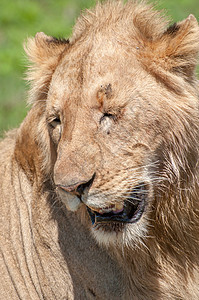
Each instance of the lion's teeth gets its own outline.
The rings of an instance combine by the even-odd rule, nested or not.
[[[99,209],[97,211],[96,209],[94,210],[101,214],[109,213],[113,212],[114,213],[119,213],[123,211],[124,207],[123,203],[117,203],[114,205],[112,205],[108,207]]]
[[[124,203],[116,203],[115,206],[114,211],[122,211],[124,207],[123,204]]]

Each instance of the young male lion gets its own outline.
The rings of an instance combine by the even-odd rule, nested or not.
[[[199,49],[199,27],[195,18],[191,14],[186,20],[168,27],[168,23],[163,16],[149,5],[129,2],[112,1],[97,5],[97,7],[78,18],[71,40],[59,40],[39,33],[27,42],[26,51],[32,64],[27,77],[32,83],[30,94],[31,109],[20,128],[10,133],[0,144],[0,192],[1,198],[0,211],[1,215],[0,224],[1,243],[0,250],[1,263],[0,272],[0,299],[111,299],[140,300],[199,299],[199,189],[198,185],[199,113],[199,94],[195,71]]]

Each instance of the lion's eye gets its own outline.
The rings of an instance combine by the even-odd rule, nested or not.
[[[57,128],[56,127],[61,125],[61,122],[59,117],[57,117],[50,122],[50,126],[53,128]]]
[[[55,144],[57,144],[59,141],[61,137],[62,128],[61,121],[59,117],[55,117],[49,120],[49,131],[52,139]]]
[[[100,120],[101,129],[108,134],[110,134],[110,130],[114,120],[116,119],[116,116],[110,113],[104,113]]]
[[[100,120],[100,125],[104,120],[108,119],[115,120],[115,115],[110,113],[104,113]]]

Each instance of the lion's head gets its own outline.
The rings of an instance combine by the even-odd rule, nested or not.
[[[199,31],[196,19],[192,16],[181,22],[168,27],[168,22],[149,6],[130,2],[124,5],[119,1],[115,3],[98,4],[95,9],[81,16],[76,24],[72,38],[68,40],[58,40],[39,32],[34,39],[29,40],[26,50],[34,66],[30,68],[29,79],[33,81],[30,96],[33,107],[39,117],[37,125],[36,139],[42,150],[40,156],[43,171],[46,175],[51,174],[59,197],[68,209],[77,213],[84,211],[88,225],[97,240],[106,245],[124,243],[128,245],[141,240],[150,234],[163,234],[170,231],[170,227],[176,227],[183,214],[184,229],[188,230],[186,223],[190,218],[190,210],[185,208],[191,204],[190,196],[196,185],[196,171],[198,155],[198,92],[194,73],[199,45]]]

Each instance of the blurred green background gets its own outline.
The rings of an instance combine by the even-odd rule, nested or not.
[[[30,36],[34,36],[37,32],[42,31],[49,35],[57,37],[69,37],[76,19],[82,9],[88,8],[94,5],[95,0],[0,0],[0,137],[4,131],[19,125],[25,116],[28,109],[26,105],[28,87],[26,82],[23,80],[27,63],[23,49],[23,42]],[[159,2],[156,1],[156,6],[167,10],[167,15],[171,16],[173,22],[181,20],[186,17],[191,13],[195,15],[199,21],[199,0],[162,0]]]

